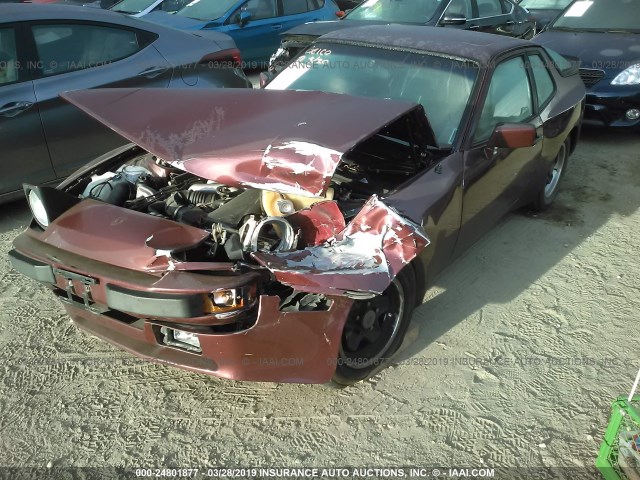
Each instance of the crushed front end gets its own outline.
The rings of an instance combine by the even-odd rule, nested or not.
[[[255,143],[233,152],[219,145],[220,157],[212,160],[208,142],[197,152],[177,158],[170,128],[161,136],[163,125],[133,133],[131,128],[119,131],[137,144],[108,155],[77,172],[56,189],[26,185],[25,190],[35,220],[16,240],[9,256],[16,270],[47,285],[59,297],[73,321],[81,328],[142,358],[231,379],[257,381],[324,383],[331,379],[335,369],[342,333],[354,300],[380,295],[399,271],[429,244],[421,227],[384,204],[380,198],[424,167],[422,155],[411,156],[411,143],[389,137],[396,127],[379,132],[383,127],[410,124],[406,111],[416,113],[415,106],[395,105],[397,112],[385,105],[388,118],[375,131],[359,134],[341,144],[313,143],[319,137],[307,131],[305,138],[281,139],[257,148]],[[391,171],[370,170],[373,149],[401,155]],[[247,145],[241,138],[234,138],[233,122],[220,113],[216,128],[225,131],[224,139],[234,145]],[[252,93],[217,94],[219,105],[258,98]],[[113,106],[112,90],[101,96],[92,90],[83,105],[90,111],[92,98]],[[260,94],[266,110],[283,95],[274,92]],[[216,135],[196,120],[191,122],[206,142]],[[197,145],[198,137],[191,134],[181,141],[182,147]],[[239,118],[234,127],[243,135],[252,130]],[[318,93],[286,92],[307,101]],[[345,112],[354,106],[330,96]],[[262,137],[275,138],[267,132]]]

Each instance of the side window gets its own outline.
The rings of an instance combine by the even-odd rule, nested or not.
[[[251,20],[258,20],[263,19],[272,18],[277,16],[277,9],[276,0],[249,0],[240,10],[251,12]]]
[[[297,13],[305,13],[319,8],[317,0],[282,0],[282,6],[285,15],[293,15]]]
[[[283,8],[283,13],[285,16],[288,15],[303,13],[307,12],[309,9],[306,1],[300,0],[282,0]]]
[[[533,115],[532,94],[524,60],[521,56],[501,62],[494,71],[477,128],[474,137],[474,143],[487,140],[497,125],[504,123],[517,123],[525,121]]]
[[[62,25],[47,24],[32,27],[43,76],[50,76],[107,64],[127,57],[137,52],[140,48],[137,34],[133,31],[103,26],[79,24],[70,24]]]
[[[288,15],[303,13],[321,8],[325,4],[320,0],[282,0],[283,10],[283,15],[287,16]]]
[[[473,12],[471,2],[471,0],[452,0],[448,6],[445,12],[445,16],[463,16],[468,19],[473,18]]]
[[[502,6],[500,0],[478,0],[478,14],[479,18],[490,17],[502,15]]]
[[[0,86],[16,82],[19,80],[19,64],[17,54],[15,32],[14,28],[2,28],[0,31]]]
[[[552,78],[546,67],[545,63],[539,55],[530,55],[529,57],[530,65],[535,81],[538,104],[541,108],[545,105],[554,92],[555,86]]]

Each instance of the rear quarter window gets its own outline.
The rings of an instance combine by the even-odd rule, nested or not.
[[[41,75],[46,77],[109,64],[133,55],[157,38],[154,34],[106,25],[85,24],[75,23],[63,24],[50,24],[35,25],[31,27],[38,54],[40,71]]]
[[[555,85],[551,76],[548,71],[546,63],[540,55],[536,54],[530,54],[528,58],[535,82],[538,104],[539,108],[544,108],[555,92]]]

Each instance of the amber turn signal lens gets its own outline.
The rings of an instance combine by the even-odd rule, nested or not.
[[[255,300],[255,295],[256,289],[255,285],[232,289],[223,289],[215,291],[205,297],[205,307],[204,309],[206,313],[223,313],[241,309],[252,304]]]

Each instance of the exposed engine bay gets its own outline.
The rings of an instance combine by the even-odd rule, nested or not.
[[[394,192],[407,186],[451,152],[438,146],[422,105],[313,91],[225,91],[213,96],[199,92],[159,99],[148,90],[116,90],[71,92],[64,97],[138,146],[100,160],[66,183],[62,189],[72,198],[58,200],[58,206],[88,199],[70,212],[79,220],[91,210],[110,220],[109,235],[122,235],[152,258],[142,267],[156,272],[195,271],[213,275],[229,275],[250,270],[264,272],[269,285],[280,284],[308,294],[335,295],[370,298],[385,291],[396,275],[430,243],[418,217],[410,217],[394,207]],[[147,109],[145,118],[123,118],[122,104],[130,105],[133,100]],[[166,119],[166,111],[174,106],[181,118]],[[137,220],[144,229],[144,236],[130,230]],[[91,225],[90,235],[96,235],[96,222],[87,220],[83,226]],[[329,110],[314,110],[318,104],[332,105]],[[251,115],[236,106],[251,105]],[[118,213],[121,208],[131,211],[129,215]],[[117,209],[100,208],[102,202]],[[125,229],[119,222],[131,222]]]
[[[82,198],[96,199],[110,204],[201,228],[210,233],[209,238],[196,249],[174,253],[175,258],[186,261],[247,261],[251,252],[289,252],[326,242],[345,229],[346,224],[357,215],[371,195],[383,196],[417,173],[424,165],[411,154],[409,144],[385,137],[370,140],[368,148],[360,150],[358,161],[344,158],[334,175],[331,184],[324,197],[303,196],[295,194],[283,194],[269,190],[232,187],[205,179],[179,169],[149,153],[142,151],[122,164],[113,165],[104,172],[96,172],[72,185],[68,190]],[[394,143],[395,159],[382,158],[372,152],[380,151],[380,141]]]

